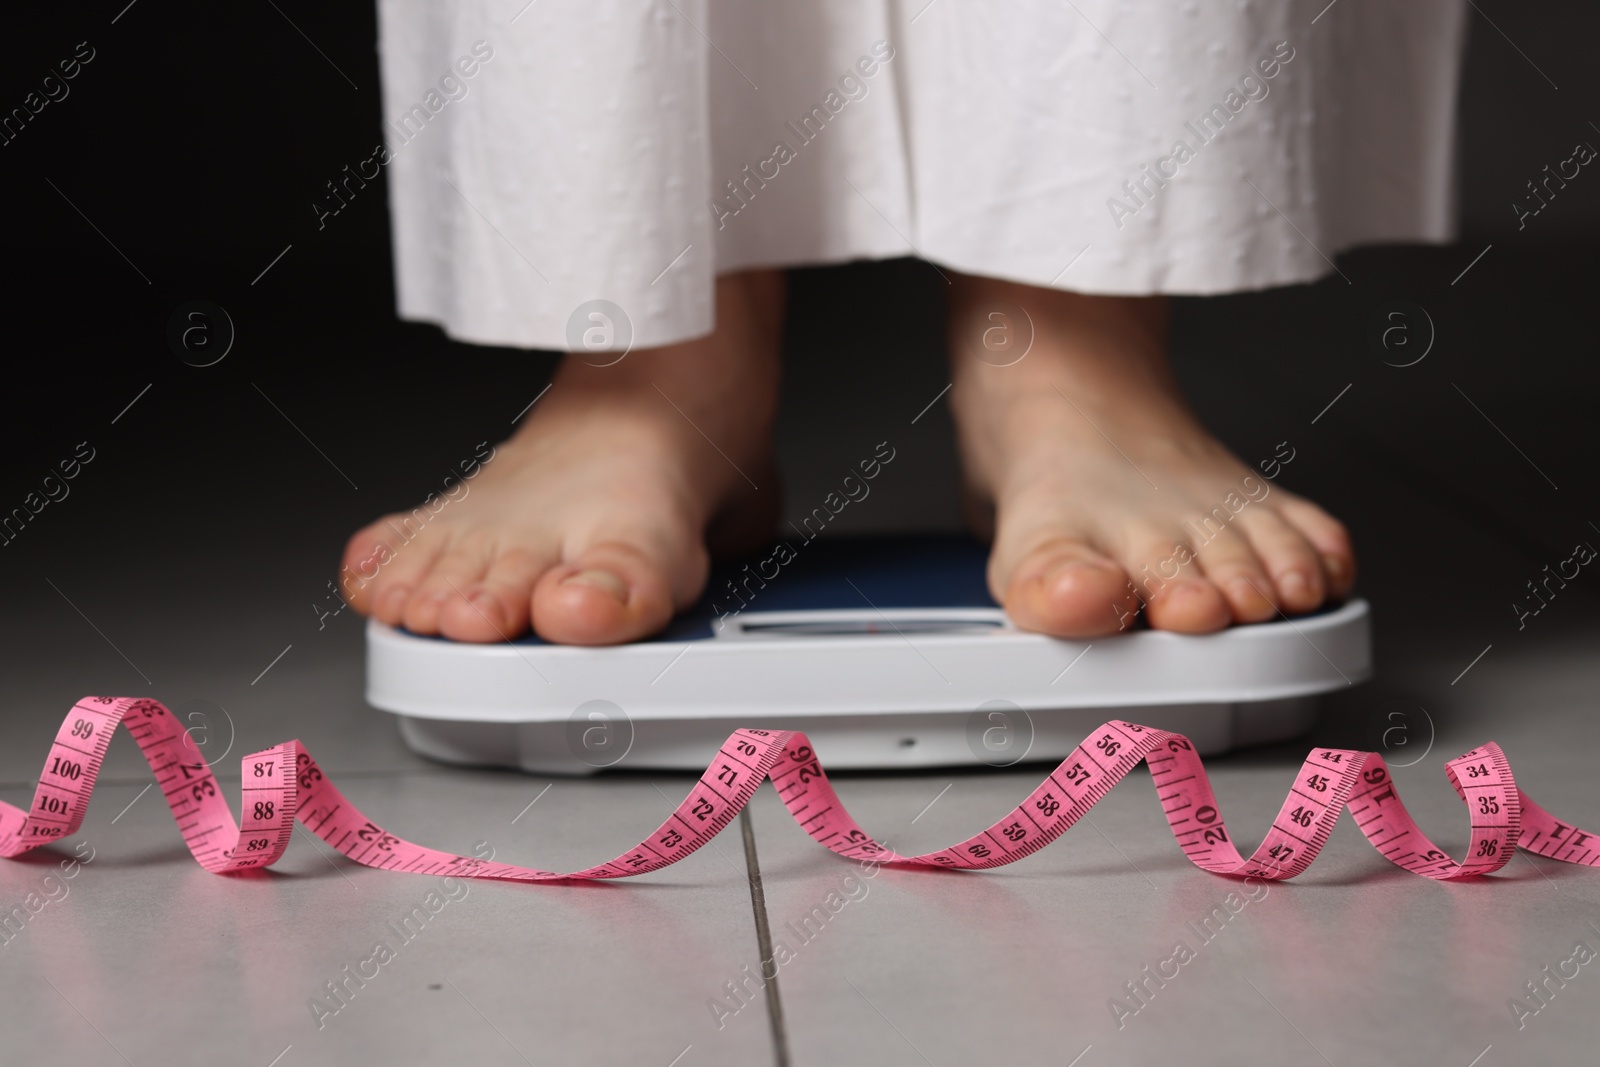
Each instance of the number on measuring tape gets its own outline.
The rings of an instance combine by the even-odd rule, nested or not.
[[[75,831],[94,786],[108,735],[125,722],[157,775],[192,854],[209,871],[224,873],[267,867],[283,855],[296,820],[357,864],[419,873],[530,882],[625,877],[659,869],[691,854],[729,824],[763,780],[772,779],[794,819],[817,841],[862,863],[948,868],[986,868],[1016,861],[1055,840],[1140,762],[1147,761],[1174,837],[1193,863],[1216,874],[1269,879],[1289,878],[1309,867],[1347,807],[1372,845],[1401,867],[1438,881],[1481,876],[1502,868],[1518,847],[1564,862],[1600,867],[1595,835],[1559,821],[1518,789],[1499,746],[1484,745],[1446,763],[1446,771],[1475,822],[1469,862],[1459,863],[1433,845],[1410,817],[1379,754],[1322,748],[1309,753],[1265,842],[1248,858],[1237,852],[1192,741],[1180,735],[1121,721],[1108,723],[1072,752],[1026,800],[983,832],[958,845],[919,856],[900,856],[876,842],[850,818],[804,734],[762,730],[736,730],[697,785],[662,825],[639,846],[596,868],[563,874],[430,850],[389,833],[350,804],[297,740],[242,759],[247,830],[241,832],[219,799],[220,788],[203,758],[192,764],[165,755],[189,736],[162,704],[147,698],[91,697],[79,702],[62,724],[27,812],[0,802],[0,856],[13,857]]]

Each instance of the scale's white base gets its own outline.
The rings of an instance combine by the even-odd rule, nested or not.
[[[745,612],[715,635],[594,649],[540,644],[467,645],[413,635],[373,622],[368,629],[368,701],[400,716],[401,736],[419,753],[445,762],[518,767],[540,773],[587,774],[602,767],[702,770],[730,731],[738,727],[805,730],[828,768],[885,768],[1059,760],[1106,718],[1123,718],[1187,734],[1204,754],[1290,738],[1311,726],[1317,694],[1347,688],[1371,675],[1368,605],[1359,599],[1322,614],[1194,636],[1144,630],[1080,643],[1016,631],[997,608]]]
[[[633,750],[616,765],[622,768],[703,771],[731,731],[741,725],[803,731],[830,770],[917,768],[933,766],[977,765],[982,762],[968,744],[966,713],[918,714],[883,716],[774,717],[754,714],[740,721],[685,719],[635,721]],[[1013,760],[998,741],[990,765],[1007,766],[1022,759],[1059,761],[1109,718],[1119,718],[1186,734],[1202,755],[1218,754],[1233,748],[1284,740],[1307,731],[1315,718],[1315,696],[1271,701],[1125,708],[1067,709],[1029,713],[1034,737],[1027,751]],[[602,768],[581,761],[568,751],[565,723],[497,723],[463,722],[400,716],[400,735],[419,754],[442,762],[478,766],[513,766],[540,774],[591,774]],[[1014,720],[998,729],[1022,729]]]

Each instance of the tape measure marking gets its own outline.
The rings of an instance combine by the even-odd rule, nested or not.
[[[599,866],[567,874],[496,863],[419,846],[392,835],[350,804],[297,739],[242,758],[243,820],[237,824],[208,764],[188,744],[188,734],[164,705],[147,698],[88,697],[75,704],[58,732],[28,812],[0,801],[0,856],[14,857],[80,829],[110,738],[119,724],[126,726],[148,761],[187,846],[202,867],[219,875],[268,867],[286,852],[296,820],[356,863],[385,870],[526,882],[623,878],[662,869],[697,851],[733,820],[763,782],[770,779],[791,816],[818,842],[840,856],[883,864],[982,870],[1014,862],[1039,850],[1070,828],[1141,762],[1147,763],[1174,838],[1193,864],[1216,874],[1278,880],[1294,877],[1311,865],[1346,807],[1365,836],[1389,861],[1426,878],[1447,881],[1489,874],[1506,865],[1517,846],[1554,860],[1600,867],[1596,835],[1561,822],[1517,788],[1504,752],[1491,742],[1446,763],[1446,776],[1471,815],[1471,833],[1465,862],[1454,861],[1427,838],[1406,811],[1387,767],[1378,753],[1322,748],[1310,752],[1262,844],[1247,858],[1237,852],[1200,759],[1185,736],[1114,719],[1093,732],[1013,812],[966,840],[936,852],[902,857],[874,841],[845,810],[804,733],[736,729],[677,810],[637,847]]]

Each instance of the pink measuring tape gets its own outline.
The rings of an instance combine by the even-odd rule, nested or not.
[[[1115,720],[1094,731],[1012,812],[981,833],[946,849],[913,857],[900,856],[873,841],[846,812],[803,733],[737,729],[678,809],[639,846],[602,865],[564,874],[465,857],[412,844],[387,832],[356,809],[325,776],[298,740],[243,757],[243,827],[237,825],[209,767],[200,757],[187,761],[188,735],[162,703],[144,698],[87,697],[74,706],[57,735],[29,812],[0,802],[0,855],[14,857],[79,829],[111,736],[124,723],[153,769],[189,850],[204,868],[218,874],[266,868],[285,853],[295,819],[356,863],[387,870],[528,882],[628,877],[664,868],[696,851],[732,821],[763,781],[770,778],[791,815],[818,843],[843,856],[877,863],[964,869],[999,867],[1034,853],[1067,830],[1142,761],[1147,762],[1172,831],[1184,853],[1199,867],[1219,874],[1274,879],[1294,877],[1311,865],[1346,806],[1367,838],[1388,860],[1426,878],[1452,880],[1492,873],[1507,864],[1515,847],[1567,862],[1600,867],[1600,842],[1588,832],[1561,823],[1517,788],[1502,749],[1491,742],[1446,763],[1446,775],[1472,815],[1467,861],[1458,863],[1432,844],[1405,810],[1382,758],[1374,752],[1316,749],[1305,761],[1265,840],[1247,860],[1240,856],[1226,828],[1200,759],[1182,735]]]

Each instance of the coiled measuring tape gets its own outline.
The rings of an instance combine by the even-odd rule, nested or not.
[[[764,780],[771,780],[792,817],[819,843],[842,856],[884,864],[965,869],[998,867],[1030,855],[1066,831],[1142,761],[1147,763],[1173,834],[1192,863],[1216,874],[1285,880],[1310,866],[1346,806],[1371,844],[1390,861],[1425,878],[1453,880],[1488,874],[1504,867],[1517,847],[1560,861],[1600,867],[1600,839],[1559,821],[1518,789],[1503,751],[1492,742],[1447,762],[1446,775],[1472,816],[1466,861],[1453,860],[1427,839],[1406,811],[1382,757],[1372,752],[1318,748],[1307,757],[1263,844],[1247,859],[1237,852],[1193,743],[1182,735],[1115,720],[1094,731],[1010,814],[963,842],[932,853],[902,857],[871,839],[845,810],[806,737],[797,732],[736,729],[679,808],[638,846],[599,866],[564,874],[446,853],[407,842],[367,818],[327,779],[300,741],[289,741],[243,758],[243,822],[237,825],[208,764],[195,754],[186,731],[163,704],[146,698],[88,697],[76,704],[58,733],[28,812],[0,802],[0,855],[12,857],[72,834],[81,826],[105,752],[118,725],[125,725],[144,753],[195,861],[216,874],[262,869],[283,856],[296,819],[346,857],[365,866],[421,874],[530,882],[621,878],[659,870],[697,851],[734,819]]]

